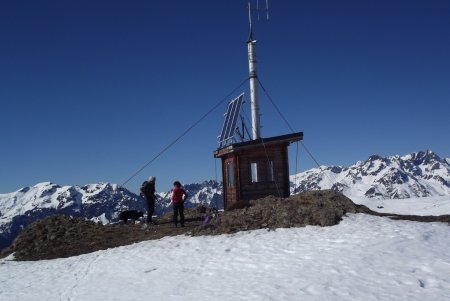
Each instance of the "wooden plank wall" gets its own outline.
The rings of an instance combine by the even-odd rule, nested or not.
[[[246,152],[239,155],[240,159],[240,191],[241,199],[246,200],[256,199],[270,195],[273,195],[279,197],[285,197],[289,196],[289,169],[287,155],[287,144],[280,144],[264,148],[261,146]],[[251,163],[254,162],[258,163],[258,182],[252,184],[251,173]],[[273,161],[274,181],[269,181],[268,177],[269,173],[268,168],[268,159]]]

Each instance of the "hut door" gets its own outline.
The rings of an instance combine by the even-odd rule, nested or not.
[[[226,179],[224,184],[226,185],[225,189],[226,191],[226,207],[230,206],[233,203],[237,201],[236,197],[237,191],[236,183],[235,170],[235,166],[233,158],[230,158],[225,160],[225,173]]]

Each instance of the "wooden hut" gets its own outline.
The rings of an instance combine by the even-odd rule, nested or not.
[[[221,158],[222,168],[224,208],[228,208],[234,203],[241,200],[249,200],[256,199],[271,195],[282,197],[290,196],[289,172],[288,146],[292,143],[303,139],[303,132],[267,138],[232,144],[216,150],[213,155],[217,158]]]

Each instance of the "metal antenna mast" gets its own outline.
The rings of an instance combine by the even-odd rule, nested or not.
[[[248,48],[249,73],[250,91],[251,108],[252,126],[252,136],[253,140],[260,139],[260,113],[258,91],[258,83],[256,63],[256,41],[253,37],[252,16],[252,9],[251,4],[252,3],[248,2],[249,22],[249,37],[247,42]],[[267,19],[269,18],[268,11],[268,0],[266,0],[266,15]],[[259,1],[257,0],[257,10],[259,10]]]
[[[258,86],[256,63],[256,41],[253,37],[252,21],[251,10],[251,4],[252,3],[248,2],[249,20],[249,38],[247,42],[248,48],[249,75],[250,89],[251,110],[252,124],[252,136],[253,140],[260,139],[260,118],[259,107],[258,90],[257,84]]]

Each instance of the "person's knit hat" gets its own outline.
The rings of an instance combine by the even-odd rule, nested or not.
[[[153,176],[152,176],[150,177],[149,178],[149,182],[155,182],[156,180],[157,179]]]

